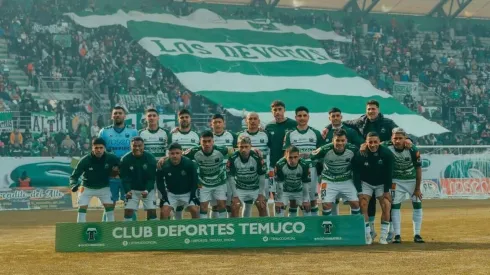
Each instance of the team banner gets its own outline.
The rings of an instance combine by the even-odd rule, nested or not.
[[[31,115],[31,129],[30,127],[32,133],[41,133],[45,129],[47,129],[49,133],[56,133],[67,129],[66,117],[58,115],[54,112],[33,112]]]
[[[0,131],[5,131],[9,132],[13,131],[13,120],[12,113],[10,112],[0,112]]]
[[[330,246],[342,246],[365,245],[364,218],[360,215],[354,216],[278,218],[209,219],[191,220],[177,220],[134,222],[91,223],[80,224],[74,223],[57,223],[56,228],[56,252],[92,252],[125,251],[174,250],[209,249],[265,247]]]
[[[72,197],[70,188],[60,188],[52,187],[54,188],[13,188],[7,191],[0,191],[0,211],[5,210],[14,210],[55,209],[72,209]]]
[[[414,113],[390,95],[373,87],[369,81],[359,76],[340,61],[331,57],[327,54],[319,40],[336,40],[339,36],[331,32],[326,32],[316,29],[304,29],[299,26],[288,26],[269,20],[226,20],[208,9],[198,9],[189,15],[180,17],[169,14],[151,14],[119,11],[113,14],[80,16],[72,13],[66,14],[77,24],[87,28],[96,28],[109,25],[119,25],[126,26],[133,39],[169,69],[187,89],[223,106],[236,117],[242,115],[243,110],[258,112],[263,121],[273,120],[269,104],[275,100],[282,100],[288,108],[285,116],[294,117],[294,109],[299,105],[307,106],[310,111],[310,125],[318,129],[325,128],[329,110],[333,107],[342,108],[343,119],[354,119],[365,113],[365,103],[372,98],[379,101],[384,115],[392,119],[411,134],[421,136],[433,133],[437,134],[447,132],[445,128]]]

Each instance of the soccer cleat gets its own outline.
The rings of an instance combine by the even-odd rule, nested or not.
[[[387,245],[388,243],[387,239],[383,237],[380,237],[379,242],[380,244]]]
[[[371,245],[373,240],[372,239],[370,234],[367,234],[365,235],[366,239],[366,243],[367,245]]]
[[[370,235],[372,240],[375,240],[376,236],[377,238],[377,233],[375,231],[371,231]]]
[[[394,232],[389,232],[386,239],[388,241],[386,242],[392,243],[393,241],[394,236]]]
[[[402,243],[401,237],[400,235],[396,235],[394,238],[393,242],[394,244],[398,244]]]
[[[417,243],[425,243],[425,242],[421,236],[419,235],[415,235],[414,238],[414,242]]]

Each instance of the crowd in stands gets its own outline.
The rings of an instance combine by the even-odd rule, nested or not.
[[[325,42],[324,47],[330,55],[342,59],[344,63],[381,90],[392,93],[397,82],[419,82],[421,88],[438,97],[440,104],[433,107],[424,99],[411,94],[405,94],[401,100],[406,106],[453,131],[449,134],[424,136],[418,139],[417,143],[423,145],[463,145],[490,144],[489,101],[490,47],[479,38],[489,36],[489,29],[479,25],[471,27],[460,26],[455,29],[455,36],[464,35],[466,39],[457,39],[444,27],[435,35],[426,33],[421,44],[412,43],[419,34],[414,21],[398,22],[394,19],[388,24],[380,24],[375,20],[354,22],[348,18],[341,22],[330,17],[327,12],[298,15],[282,12],[271,15],[273,20],[281,23],[313,26],[319,24],[329,24],[340,34],[352,37],[352,43]],[[9,39],[9,52],[16,54],[19,67],[23,69],[29,77],[29,84],[37,88],[41,77],[50,77],[54,82],[50,88],[55,91],[64,86],[71,93],[75,87],[69,82],[79,76],[98,94],[107,95],[112,105],[124,105],[131,112],[142,112],[150,104],[164,114],[173,114],[183,107],[189,109],[194,113],[210,113],[223,112],[223,108],[187,90],[170,71],[132,39],[126,29],[120,26],[115,26],[87,29],[71,24],[62,14],[66,12],[84,10],[88,1],[34,1],[30,7],[19,5],[12,1],[5,1],[0,13],[0,27]],[[37,102],[28,90],[23,91],[8,79],[8,66],[0,65],[3,74],[0,78],[0,111],[19,111],[23,115],[33,111],[53,109],[58,113],[66,113],[73,102],[64,103],[55,101]],[[42,150],[30,150],[32,154],[76,154],[83,149],[89,137],[76,134],[59,133],[53,138],[38,137],[29,139],[29,135],[23,138],[23,145],[32,144],[29,148],[38,148],[37,144],[42,144]],[[259,8],[224,7],[220,12],[223,17],[240,19],[264,16],[268,13]],[[189,3],[168,1],[165,5],[167,11],[179,15],[187,15],[193,12],[193,8]],[[4,153],[15,151],[17,138],[12,142],[11,133],[3,133],[2,138]],[[67,29],[57,33],[49,33],[49,29],[36,28],[36,22],[46,26],[56,26]],[[164,100],[137,101],[128,102],[127,98],[138,98],[139,95]],[[76,108],[82,108],[90,98],[88,94],[81,102],[76,102]],[[449,49],[457,50],[458,54],[435,54]],[[147,1],[143,1],[141,9],[149,9]],[[364,22],[368,27],[367,35],[362,32]],[[457,107],[472,107],[471,112]],[[105,121],[99,120],[97,125],[104,126]],[[240,128],[241,117],[236,124]]]

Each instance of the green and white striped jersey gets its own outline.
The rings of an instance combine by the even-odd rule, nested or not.
[[[182,132],[179,130],[176,131],[178,132],[172,133],[171,138],[172,142],[175,142],[181,145],[184,151],[185,150],[195,147],[195,146],[199,146],[200,138],[198,133],[192,130],[191,130],[187,132]]]
[[[261,157],[260,157],[252,150],[247,160],[242,159],[239,152],[235,152],[228,160],[227,164],[227,168],[228,176],[233,176],[236,182],[236,188],[243,190],[255,190],[259,189],[259,176],[266,174],[268,170],[264,161]]]
[[[311,181],[309,169],[309,165],[302,159],[301,159],[296,167],[290,167],[287,162],[285,158],[283,157],[276,163],[275,168],[275,178],[276,182],[283,184],[283,192],[303,192],[303,184],[309,184]]]
[[[240,132],[237,135],[237,140],[242,136],[247,136],[251,139],[252,147],[259,150],[262,154],[262,156],[264,159],[267,165],[268,168],[269,166],[270,140],[269,135],[264,131],[258,131],[254,133],[251,133],[247,130]]]
[[[236,146],[236,140],[237,142],[236,136],[232,133],[228,131],[224,131],[221,135],[214,134],[214,145],[219,146],[235,148]]]
[[[324,144],[323,140],[319,131],[309,126],[306,130],[301,130],[297,129],[287,132],[284,141],[284,150],[285,150],[292,145],[296,146],[300,151],[300,157],[305,160],[306,163],[312,167],[311,154],[312,152]]]
[[[171,135],[167,130],[160,128],[154,131],[147,128],[139,131],[139,135],[144,141],[145,146],[145,150],[149,152],[155,156],[157,160],[162,157],[166,156],[168,146],[172,141]]]
[[[348,143],[345,146],[345,150],[341,153],[337,153],[334,149],[333,143],[329,143],[319,148],[312,153],[312,160],[323,160],[323,169],[321,177],[326,180],[330,182],[341,182],[349,180],[353,178],[352,171],[352,162],[355,154],[358,150],[356,146],[352,144]]]
[[[184,152],[184,156],[185,156],[196,162],[199,169],[199,180],[201,185],[208,187],[214,187],[219,186],[226,183],[226,169],[224,161],[228,156],[231,151],[229,148],[216,146],[213,146],[213,149],[211,153],[204,153],[201,146],[197,146],[192,148],[188,149]]]
[[[394,160],[393,179],[406,180],[416,180],[416,168],[421,167],[421,159],[419,151],[414,144],[410,149],[397,150],[394,146],[392,142],[387,142],[382,144],[387,147],[392,152],[394,156]]]

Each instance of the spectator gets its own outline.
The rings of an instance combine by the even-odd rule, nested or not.
[[[66,135],[64,140],[61,143],[60,153],[65,156],[71,156],[71,155],[76,148],[76,144],[75,143],[70,137],[70,135]]]
[[[91,135],[91,138],[97,137],[100,131],[100,129],[97,123],[97,121],[94,121],[92,126],[91,127],[90,131]]]

